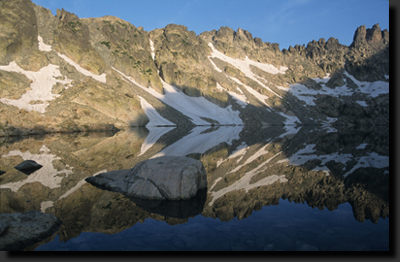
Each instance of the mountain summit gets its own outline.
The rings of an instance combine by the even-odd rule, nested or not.
[[[118,129],[125,129],[131,126],[144,126],[247,125],[259,126],[316,124],[321,125],[372,125],[387,124],[389,120],[389,31],[381,30],[378,23],[368,30],[364,25],[356,29],[353,43],[349,46],[342,45],[336,38],[313,40],[307,45],[290,47],[281,51],[278,44],[264,42],[247,31],[240,28],[235,31],[227,26],[197,35],[182,25],[170,24],[165,27],[148,32],[121,19],[110,16],[82,19],[65,10],[58,10],[55,16],[48,10],[34,4],[29,0],[0,1],[0,113],[0,136],[35,134],[47,132],[65,132]]]

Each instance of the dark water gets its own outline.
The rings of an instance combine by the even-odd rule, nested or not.
[[[34,209],[54,215],[64,222],[53,236],[25,248],[25,250],[118,250],[254,250],[385,251],[389,250],[389,131],[387,127],[368,129],[357,128],[338,130],[332,128],[298,127],[287,126],[256,129],[241,127],[197,127],[192,130],[173,128],[139,128],[116,133],[98,133],[36,136],[28,138],[0,138],[0,170],[4,172],[0,177],[0,185],[2,201],[1,213],[23,212]],[[186,203],[168,202],[157,203],[128,198],[121,194],[100,189],[85,182],[85,178],[101,172],[130,168],[140,161],[159,155],[183,155],[201,160],[207,172],[208,188],[194,199]],[[12,168],[24,160],[33,160],[44,166],[28,176]]]

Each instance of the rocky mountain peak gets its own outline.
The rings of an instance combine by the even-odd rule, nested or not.
[[[366,38],[367,42],[377,42],[381,41],[382,37],[382,33],[379,24],[375,24],[372,29],[367,29],[366,32]]]
[[[337,48],[340,44],[338,40],[339,39],[333,38],[335,37],[330,37],[326,43],[325,46],[326,49],[333,49]]]
[[[364,42],[366,37],[366,27],[365,25],[361,25],[361,26],[357,28],[354,35],[353,40],[352,47],[354,44],[354,46]]]
[[[349,46],[355,48],[353,47],[365,46],[366,44],[375,46],[381,46],[389,43],[389,32],[385,29],[383,32],[380,28],[379,24],[375,24],[372,28],[367,29],[365,25],[359,26],[355,32],[353,39],[353,43]]]
[[[246,30],[244,30],[239,27],[237,31],[234,34],[234,39],[238,39],[238,40],[250,42],[254,41],[252,34]]]

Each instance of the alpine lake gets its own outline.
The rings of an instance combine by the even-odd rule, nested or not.
[[[253,251],[389,251],[389,187],[391,178],[389,172],[389,126],[332,128],[328,126],[272,126],[261,128],[254,128],[243,126],[199,126],[192,128],[167,127],[133,128],[125,131],[36,135],[27,137],[0,137],[0,170],[1,214],[36,210],[56,216],[62,223],[58,230],[51,236],[25,247],[25,251]],[[195,198],[185,201],[143,201],[129,198],[122,194],[101,189],[86,182],[85,178],[104,172],[131,168],[141,161],[164,155],[187,156],[201,161],[207,172],[207,190],[199,191]],[[14,167],[25,160],[33,160],[44,167],[30,174],[19,172]]]

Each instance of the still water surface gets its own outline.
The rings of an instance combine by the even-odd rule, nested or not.
[[[355,250],[389,250],[389,131],[387,127],[371,129],[350,129],[338,130],[330,128],[302,127],[272,127],[257,129],[238,127],[196,127],[191,130],[168,127],[146,129],[138,128],[115,133],[64,134],[0,139],[0,167],[4,174],[0,176],[0,185],[2,200],[1,213],[23,212],[34,209],[54,215],[64,222],[53,236],[31,246],[25,250],[255,250]],[[207,172],[208,188],[194,199],[186,202],[147,202],[128,198],[121,194],[100,189],[85,182],[85,178],[103,172],[130,168],[140,161],[163,155],[176,155],[187,156],[201,160]],[[37,161],[44,167],[28,176],[12,168],[27,159]]]

